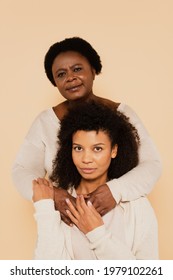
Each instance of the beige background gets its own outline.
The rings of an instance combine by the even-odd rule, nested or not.
[[[161,154],[163,165],[163,175],[150,195],[150,199],[158,217],[160,254],[160,259],[173,259],[173,188],[172,184],[173,166],[172,162],[173,148],[173,107],[172,103],[173,81],[173,0],[131,0],[83,1],[79,0],[67,1],[50,0],[46,1],[1,0],[0,15],[0,69],[1,91],[0,128],[1,133],[0,164],[1,175],[0,186],[0,259],[31,259],[33,252],[36,236],[36,229],[33,217],[33,209],[32,204],[21,197],[14,187],[11,180],[11,165],[27,131],[36,115],[41,111],[63,100],[56,88],[52,87],[45,75],[43,67],[43,61],[45,53],[51,44],[66,37],[77,35],[83,37],[91,43],[101,56],[103,64],[102,74],[95,79],[95,93],[117,101],[124,102],[131,106],[141,118],[149,131]]]

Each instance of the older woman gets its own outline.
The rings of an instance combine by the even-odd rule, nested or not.
[[[136,127],[141,140],[141,144],[139,150],[139,162],[137,166],[119,178],[113,180],[99,187],[92,193],[90,198],[94,205],[102,216],[109,211],[121,201],[132,201],[150,192],[159,177],[161,173],[161,162],[157,150],[143,125],[140,120],[131,108],[124,104],[115,102],[96,96],[93,92],[93,83],[96,75],[100,74],[102,67],[100,57],[90,44],[81,38],[73,37],[53,44],[48,51],[45,57],[45,70],[48,78],[53,85],[56,86],[60,93],[66,100],[54,107],[40,113],[33,123],[16,158],[13,168],[12,174],[14,183],[21,194],[28,199],[32,199],[32,180],[41,177],[49,176],[52,171],[52,163],[56,153],[57,147],[57,135],[61,121],[66,112],[72,107],[84,102],[91,100],[107,105],[111,108],[115,108],[126,115],[131,123]],[[65,204],[65,198],[69,198],[75,205],[75,200],[62,188],[56,188],[55,197],[56,208],[61,212],[64,219],[67,216],[64,208]]]

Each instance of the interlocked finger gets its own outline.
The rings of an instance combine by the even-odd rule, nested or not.
[[[76,207],[80,214],[83,215],[85,212],[86,208],[86,204],[84,199],[82,195],[78,196],[77,195],[76,202]]]
[[[72,213],[72,215],[78,219],[79,219],[79,215],[80,216],[78,212],[69,199],[67,197],[66,202],[69,208],[71,213]],[[69,215],[68,211],[67,209],[67,212]]]

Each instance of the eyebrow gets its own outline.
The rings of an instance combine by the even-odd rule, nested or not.
[[[74,68],[76,66],[83,66],[83,64],[81,63],[75,63],[74,65],[70,66],[70,68]],[[60,71],[64,71],[68,68],[59,68],[54,72],[57,73]]]
[[[105,145],[105,143],[104,143],[97,143],[92,146]],[[74,145],[78,145],[82,146],[82,144],[74,143],[71,144]]]

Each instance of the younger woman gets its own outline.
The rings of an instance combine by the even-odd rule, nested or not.
[[[61,128],[58,136],[59,142],[59,149],[54,162],[53,172],[51,178],[53,182],[65,189],[76,198],[76,208],[67,198],[66,202],[68,207],[67,214],[72,222],[71,227],[67,226],[61,219],[60,212],[55,210],[54,203],[54,190],[52,184],[44,179],[33,180],[33,199],[36,212],[35,217],[38,229],[38,240],[35,255],[36,259],[158,259],[157,228],[157,222],[153,211],[146,197],[142,197],[130,202],[121,202],[111,211],[102,217],[87,198],[88,194],[96,190],[100,185],[104,184],[108,181],[119,178],[135,167],[138,163],[138,149],[140,145],[140,141],[136,129],[131,125],[126,117],[116,110],[113,110],[104,105],[93,102],[88,102],[70,110],[61,123]]]

